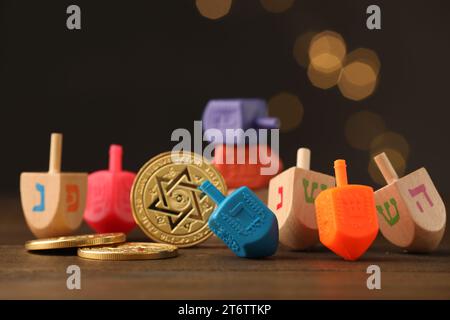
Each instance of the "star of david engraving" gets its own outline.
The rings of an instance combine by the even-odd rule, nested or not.
[[[166,217],[172,232],[185,221],[188,220],[200,221],[205,222],[203,218],[201,207],[200,205],[207,196],[201,192],[196,184],[192,182],[191,175],[187,167],[172,179],[160,177],[156,177],[158,195],[147,209],[155,211],[160,215],[157,220],[161,221],[162,216]],[[172,207],[168,198],[177,190],[183,190],[187,192],[190,200],[188,205],[183,211],[176,210]],[[183,224],[190,232],[191,221]]]

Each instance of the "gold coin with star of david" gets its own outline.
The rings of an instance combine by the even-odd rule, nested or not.
[[[227,188],[224,179],[218,170],[203,157],[194,153],[186,152],[177,153],[173,152],[167,152],[154,157],[143,166],[137,174],[132,187],[130,196],[132,212],[136,222],[147,236],[154,241],[174,245],[178,247],[188,247],[196,245],[208,239],[213,234],[208,226],[208,220],[217,205],[198,188],[204,181],[208,180],[224,194],[227,194]]]

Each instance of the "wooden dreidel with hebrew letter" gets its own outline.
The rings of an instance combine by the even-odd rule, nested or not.
[[[395,245],[411,252],[431,252],[437,248],[443,237],[446,224],[446,212],[444,204],[435,187],[426,169],[422,168],[399,179],[397,174],[391,164],[385,153],[377,155],[374,159],[377,165],[385,179],[388,185],[375,192],[376,207],[381,231],[384,237]]]
[[[226,198],[210,181],[206,181],[198,188],[212,199],[218,206],[209,219],[208,225],[215,235],[221,239],[237,256],[248,258],[259,258],[271,256],[277,251],[279,239],[278,234],[278,224],[275,215],[246,187],[239,188]]]
[[[372,187],[361,185],[348,185],[345,160],[336,160],[334,164],[336,181],[337,187],[325,190],[318,195],[315,201],[320,242],[331,250],[346,260],[356,260],[363,255],[373,242],[377,235],[379,226],[375,208],[374,194]]]
[[[121,145],[111,145],[109,152],[109,170],[98,171],[90,174],[88,178],[88,190],[86,210],[84,216],[85,220],[93,229],[99,233],[121,232],[126,233],[132,230],[135,226],[135,221],[132,214],[130,204],[130,191],[135,177],[134,173],[122,170],[122,157],[123,151]]]
[[[25,217],[28,225],[34,235],[39,238],[55,237],[69,235],[75,231],[82,223],[86,197],[87,173],[65,173],[61,172],[62,135],[54,133],[51,136],[50,160],[49,173],[22,173],[20,179],[21,202]]]
[[[298,250],[303,250],[313,246],[319,242],[319,238],[316,219],[316,212],[314,204],[315,198],[322,191],[335,186],[335,178],[331,176],[309,170],[311,153],[309,149],[301,148],[297,154],[297,167],[293,167],[281,173],[270,181],[268,206],[274,212],[278,219],[280,236],[280,242],[291,249]]]

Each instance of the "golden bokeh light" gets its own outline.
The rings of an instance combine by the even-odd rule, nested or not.
[[[311,40],[308,52],[309,63],[308,72],[308,77],[313,85],[322,89],[327,89],[335,86],[338,82],[346,53],[346,46],[342,36],[335,32],[331,31],[325,31],[313,36]]]
[[[370,146],[371,154],[378,154],[382,152],[386,149],[395,150],[402,155],[402,157],[406,160],[408,159],[410,151],[410,147],[408,141],[400,134],[392,131],[388,131],[378,135],[371,141]]]
[[[349,64],[353,62],[358,61],[362,62],[370,66],[375,72],[378,77],[378,75],[381,67],[381,63],[378,56],[376,52],[370,49],[364,48],[359,48],[355,50],[354,50],[347,55],[345,59],[345,65]]]
[[[315,69],[324,71],[329,70],[334,70],[341,67],[343,64],[344,59],[346,55],[346,45],[344,40],[341,35],[335,32],[331,31],[324,31],[317,34],[312,38],[309,49],[309,58],[310,62]]]
[[[375,91],[378,81],[378,77],[381,63],[375,52],[371,50],[363,48],[360,48],[348,54],[345,59],[345,63],[338,82],[338,86],[343,96],[351,100],[360,101],[372,95]]]
[[[337,83],[339,79],[341,71],[341,68],[337,68],[333,70],[328,70],[324,73],[323,69],[315,68],[311,63],[308,68],[307,73],[309,79],[312,84],[317,87],[323,89],[328,89],[334,87]],[[322,54],[321,58],[326,58],[326,56]]]
[[[368,97],[373,94],[376,88],[377,82],[377,76],[374,70],[367,64],[362,62],[357,61],[349,64],[344,67],[341,73],[340,78],[338,82],[338,86],[343,96],[351,100],[359,101],[364,99]]]
[[[273,13],[281,13],[287,10],[292,6],[295,1],[296,0],[260,0],[261,4],[266,11]]]
[[[406,166],[406,161],[402,154],[398,151],[394,149],[386,148],[379,151],[381,152],[371,153],[371,157],[368,168],[369,174],[373,181],[379,185],[382,186],[386,185],[386,182],[376,164],[373,157],[384,151],[392,164],[399,177],[405,176]]]
[[[317,35],[317,32],[312,31],[308,31],[308,32],[302,34],[296,38],[293,49],[293,55],[297,63],[301,66],[305,68],[308,68],[310,62],[309,57],[309,50],[310,44],[315,35]]]
[[[232,4],[232,0],[196,0],[196,6],[200,14],[206,18],[214,20],[219,19],[227,15],[231,8]]]
[[[284,132],[293,130],[299,126],[303,118],[304,112],[304,108],[300,100],[296,95],[286,92],[281,92],[269,99],[268,103],[270,116],[276,117],[280,119],[281,124],[280,131]]]
[[[384,121],[381,116],[375,113],[368,111],[361,111],[351,115],[348,119],[345,126],[345,135],[348,142],[351,146],[357,149],[362,150],[369,150],[374,139],[379,136],[386,131],[386,126]]]

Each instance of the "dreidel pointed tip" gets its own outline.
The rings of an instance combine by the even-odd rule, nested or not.
[[[198,188],[212,199],[216,204],[220,204],[221,202],[225,200],[225,196],[209,181],[204,181]]]
[[[122,170],[122,163],[123,149],[121,145],[112,144],[110,147],[109,152],[109,170],[112,172],[121,172]]]

